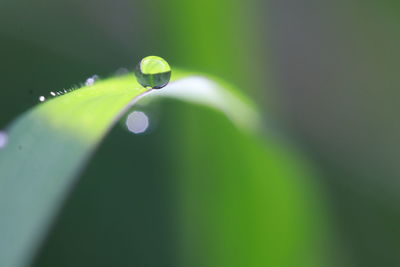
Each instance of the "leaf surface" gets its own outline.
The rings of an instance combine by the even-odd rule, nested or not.
[[[248,112],[252,112],[240,99],[228,91],[218,89],[216,83],[205,78],[181,71],[174,71],[171,84],[161,90],[147,90],[139,85],[132,74],[98,81],[93,86],[87,86],[48,100],[38,105],[16,119],[7,130],[8,140],[6,147],[0,150],[0,229],[1,233],[0,244],[0,266],[24,266],[29,262],[43,238],[54,216],[89,157],[105,135],[121,116],[141,97],[152,94],[168,97],[174,97],[209,105],[224,112],[229,116],[234,117],[238,124],[246,126],[243,116],[252,116]],[[232,106],[226,106],[225,97],[229,101],[238,102],[238,110],[245,113],[235,113]],[[183,92],[193,87],[193,95]]]

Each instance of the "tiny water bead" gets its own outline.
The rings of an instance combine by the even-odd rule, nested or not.
[[[115,75],[118,76],[123,76],[129,73],[129,70],[126,68],[122,67],[120,68],[119,68],[115,71]]]
[[[99,76],[97,75],[93,75],[93,76],[88,78],[85,82],[85,86],[91,86],[95,84],[95,83],[99,78]]]
[[[137,66],[135,70],[135,75],[138,81],[143,87],[147,88],[158,89],[162,88],[167,85],[170,79],[171,75],[171,69],[167,61],[160,57],[156,56],[149,56],[142,59]]]
[[[8,136],[6,132],[2,131],[0,131],[0,149],[4,148],[7,144],[8,142]]]
[[[43,102],[47,99],[43,96],[40,96],[39,99],[40,102]]]

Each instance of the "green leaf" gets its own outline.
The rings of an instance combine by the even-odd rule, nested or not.
[[[77,175],[89,156],[116,119],[132,100],[146,93],[144,89],[139,86],[132,77],[128,76],[99,82],[93,86],[80,89],[40,104],[17,119],[8,130],[9,142],[5,148],[0,151],[0,212],[1,216],[0,225],[1,232],[0,247],[0,266],[26,266],[44,235],[55,213],[68,190],[74,182]]]
[[[0,225],[2,236],[0,240],[0,266],[24,266],[43,237],[54,215],[65,195],[73,184],[78,173],[99,142],[118,119],[138,98],[150,93],[168,95],[162,92],[168,88],[158,91],[148,91],[139,85],[131,74],[123,77],[111,78],[55,98],[37,106],[16,120],[7,131],[9,142],[4,150],[0,150],[0,212],[1,216]],[[174,71],[173,80],[188,76],[185,72]],[[173,85],[175,94],[179,86]],[[218,102],[214,106],[218,108]]]
[[[90,86],[79,89],[41,104],[19,117],[8,129],[9,143],[0,152],[0,266],[20,267],[29,265],[38,249],[64,199],[90,156],[112,126],[141,97],[143,102],[156,96],[169,97],[208,106],[213,109],[186,108],[176,104],[177,114],[184,122],[176,149],[179,174],[176,182],[179,216],[179,227],[183,232],[179,235],[182,266],[260,266],[267,263],[279,266],[318,266],[319,260],[318,235],[324,232],[318,219],[316,223],[314,217],[322,218],[307,170],[292,156],[292,152],[282,148],[279,141],[269,137],[267,144],[259,135],[261,124],[258,115],[247,99],[223,82],[190,73],[174,70],[171,84],[161,90],[147,91],[138,85],[132,75],[107,79]],[[303,258],[304,265],[298,263],[299,256]],[[288,253],[297,257],[288,258]]]

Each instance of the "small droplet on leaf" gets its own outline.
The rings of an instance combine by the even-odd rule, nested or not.
[[[2,131],[0,131],[0,149],[4,148],[7,145],[8,141],[8,134],[6,132]]]
[[[97,75],[93,75],[93,76],[88,78],[85,82],[85,86],[91,86],[95,84],[95,83],[99,78],[99,76]]]
[[[126,68],[120,67],[122,68],[120,68],[115,71],[115,75],[117,76],[121,76],[125,75],[129,73],[129,70]]]
[[[155,56],[149,56],[142,59],[137,66],[135,70],[135,75],[138,81],[143,87],[147,88],[158,89],[162,88],[167,85],[170,79],[171,75],[171,69],[168,63],[163,58]]]
[[[40,96],[39,99],[40,102],[43,102],[47,99],[43,96]]]

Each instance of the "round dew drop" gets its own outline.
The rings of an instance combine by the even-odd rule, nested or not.
[[[147,88],[158,89],[162,88],[167,85],[170,79],[171,75],[171,69],[169,65],[163,58],[155,56],[149,56],[142,59],[137,66],[135,70],[135,75],[138,81],[143,87]]]

